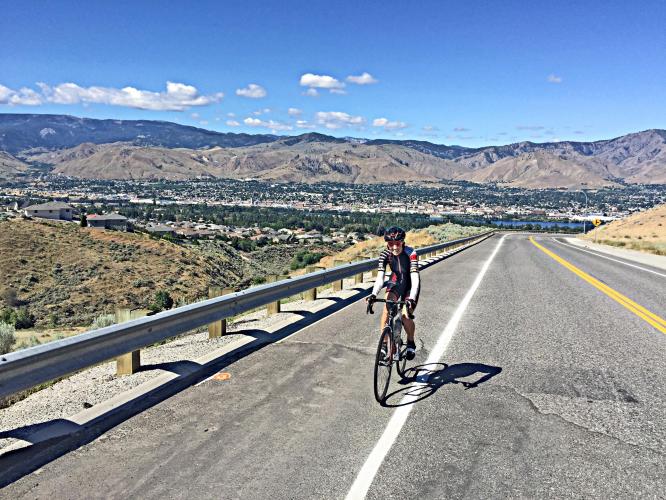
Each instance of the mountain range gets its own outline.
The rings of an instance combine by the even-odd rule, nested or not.
[[[254,178],[282,182],[319,182],[328,181],[352,183],[405,182],[438,182],[442,180],[461,180],[534,188],[559,188],[617,186],[625,184],[666,184],[666,131],[654,129],[630,134],[613,139],[590,142],[567,141],[547,143],[521,142],[507,145],[470,148],[410,140],[373,140],[333,137],[317,133],[289,136],[220,133],[167,122],[143,120],[100,120],[58,115],[0,114],[0,180],[29,176],[35,169],[78,178],[115,179],[166,179],[181,180],[202,177],[237,178]]]

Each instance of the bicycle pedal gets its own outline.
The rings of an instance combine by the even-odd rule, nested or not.
[[[399,361],[400,360],[400,356],[399,352],[396,352],[393,356],[393,360],[395,361]]]

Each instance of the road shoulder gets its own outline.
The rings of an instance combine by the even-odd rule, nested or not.
[[[577,238],[568,237],[563,239],[567,242],[580,248],[584,248],[639,263],[666,270],[666,256],[653,255],[633,250],[623,249],[581,240]]]

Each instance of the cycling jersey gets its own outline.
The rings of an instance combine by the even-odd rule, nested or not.
[[[376,296],[384,285],[388,285],[388,288],[395,293],[402,299],[407,298],[417,301],[419,293],[420,285],[418,262],[418,257],[415,249],[405,245],[402,252],[396,256],[389,250],[385,249],[380,255],[378,262],[378,275],[372,293]],[[391,275],[388,282],[385,281],[386,266],[390,267]]]

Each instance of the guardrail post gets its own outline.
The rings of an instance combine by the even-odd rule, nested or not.
[[[333,284],[333,290],[334,292],[341,291],[343,288],[343,280],[338,280],[340,281],[334,281]],[[344,261],[340,260],[334,260],[333,264],[333,268],[341,265],[345,263]]]
[[[223,319],[208,325],[209,339],[216,338],[226,335],[227,329],[227,319]],[[223,288],[219,287],[209,287],[209,298],[213,298],[232,293],[235,289],[228,287]]]
[[[116,362],[117,368],[116,373],[118,376],[125,375],[129,375],[137,372],[140,368],[140,349],[117,357]],[[116,323],[120,323],[146,316],[147,312],[143,310],[117,309],[115,315]]]
[[[317,289],[315,286],[315,288],[308,290],[303,293],[303,296],[304,300],[308,300],[312,301],[317,300]],[[307,266],[306,269],[306,273],[312,273],[316,271],[318,267],[314,266]]]
[[[280,313],[280,300],[274,302],[268,303],[266,310],[268,316]],[[275,282],[279,280],[279,277],[276,275],[268,275],[266,279],[267,283]]]
[[[359,273],[354,276],[354,283],[355,285],[364,283],[363,282],[363,272]],[[363,260],[364,259],[360,258],[358,258],[354,261],[359,262]]]

